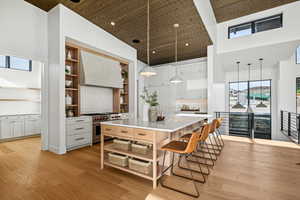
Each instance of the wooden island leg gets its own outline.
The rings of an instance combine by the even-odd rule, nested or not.
[[[152,162],[153,166],[153,189],[156,189],[157,187],[157,139],[156,135],[158,134],[153,134],[153,158]]]
[[[101,152],[100,151],[101,156],[100,154],[101,157],[100,166],[101,171],[104,167],[104,135],[102,131],[101,137],[101,141],[100,139],[101,143],[100,142],[101,146],[100,150]]]

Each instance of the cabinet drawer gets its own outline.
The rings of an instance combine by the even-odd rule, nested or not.
[[[91,139],[89,134],[77,134],[79,135],[75,135],[67,136],[67,147],[71,147],[78,146],[91,143]]]
[[[153,136],[154,132],[152,131],[141,129],[134,129],[134,138],[138,140],[153,141]]]
[[[103,125],[101,127],[101,132],[111,135],[116,135],[117,133],[117,128],[119,128],[115,126]]]
[[[76,124],[80,123],[79,124],[83,123],[87,123],[92,121],[91,117],[86,117],[87,116],[83,117],[77,117],[67,118],[66,122],[68,125],[72,124]]]
[[[117,136],[128,138],[133,138],[133,130],[131,128],[123,127],[118,127],[117,130]]]
[[[89,123],[77,123],[79,124],[75,124],[69,125],[67,127],[67,135],[73,135],[83,133],[91,133],[92,131],[92,125]]]

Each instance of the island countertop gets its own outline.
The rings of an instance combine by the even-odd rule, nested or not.
[[[208,118],[204,117],[197,117],[177,116],[173,116],[171,117],[167,117],[164,121],[154,122],[150,122],[144,121],[141,119],[136,119],[132,118],[123,120],[109,121],[105,122],[101,122],[101,125],[119,126],[133,128],[138,128],[142,129],[158,131],[169,132],[174,132],[186,127],[202,121]]]

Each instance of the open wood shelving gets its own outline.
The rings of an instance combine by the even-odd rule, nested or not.
[[[123,82],[123,88],[121,89],[114,89],[113,94],[113,110],[114,112],[127,113],[129,112],[129,83],[128,79],[129,73],[129,68],[128,64],[120,63]]]
[[[66,117],[69,110],[73,111],[75,117],[79,116],[80,114],[80,68],[79,64],[80,64],[79,48],[71,44],[67,43],[66,42],[65,49],[65,54],[66,52],[65,59],[65,64],[66,66],[70,66],[71,70],[70,72],[65,72],[65,80],[68,81],[72,81],[70,88],[65,86],[65,95],[71,96],[72,100],[72,104],[71,105],[67,105],[67,103],[65,107],[66,109]]]

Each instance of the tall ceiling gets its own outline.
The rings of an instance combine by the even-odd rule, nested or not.
[[[178,23],[180,26],[178,30],[178,60],[185,60],[207,56],[207,46],[212,43],[202,21],[192,0],[150,0],[150,64],[153,65],[174,62],[175,48],[174,50],[175,31],[172,24]],[[69,0],[25,0],[46,11],[48,11],[59,3],[61,3],[77,13],[133,47],[137,49],[138,55],[138,59],[147,62],[147,39],[147,28],[146,24],[147,20],[147,0],[81,0],[80,3],[74,3]],[[140,44],[133,43],[134,38],[140,40]],[[115,26],[111,26],[111,22],[115,22]],[[189,45],[185,46],[187,42]]]
[[[257,12],[272,8],[293,2],[298,1],[299,0],[210,0],[216,17],[218,23],[237,18]]]

